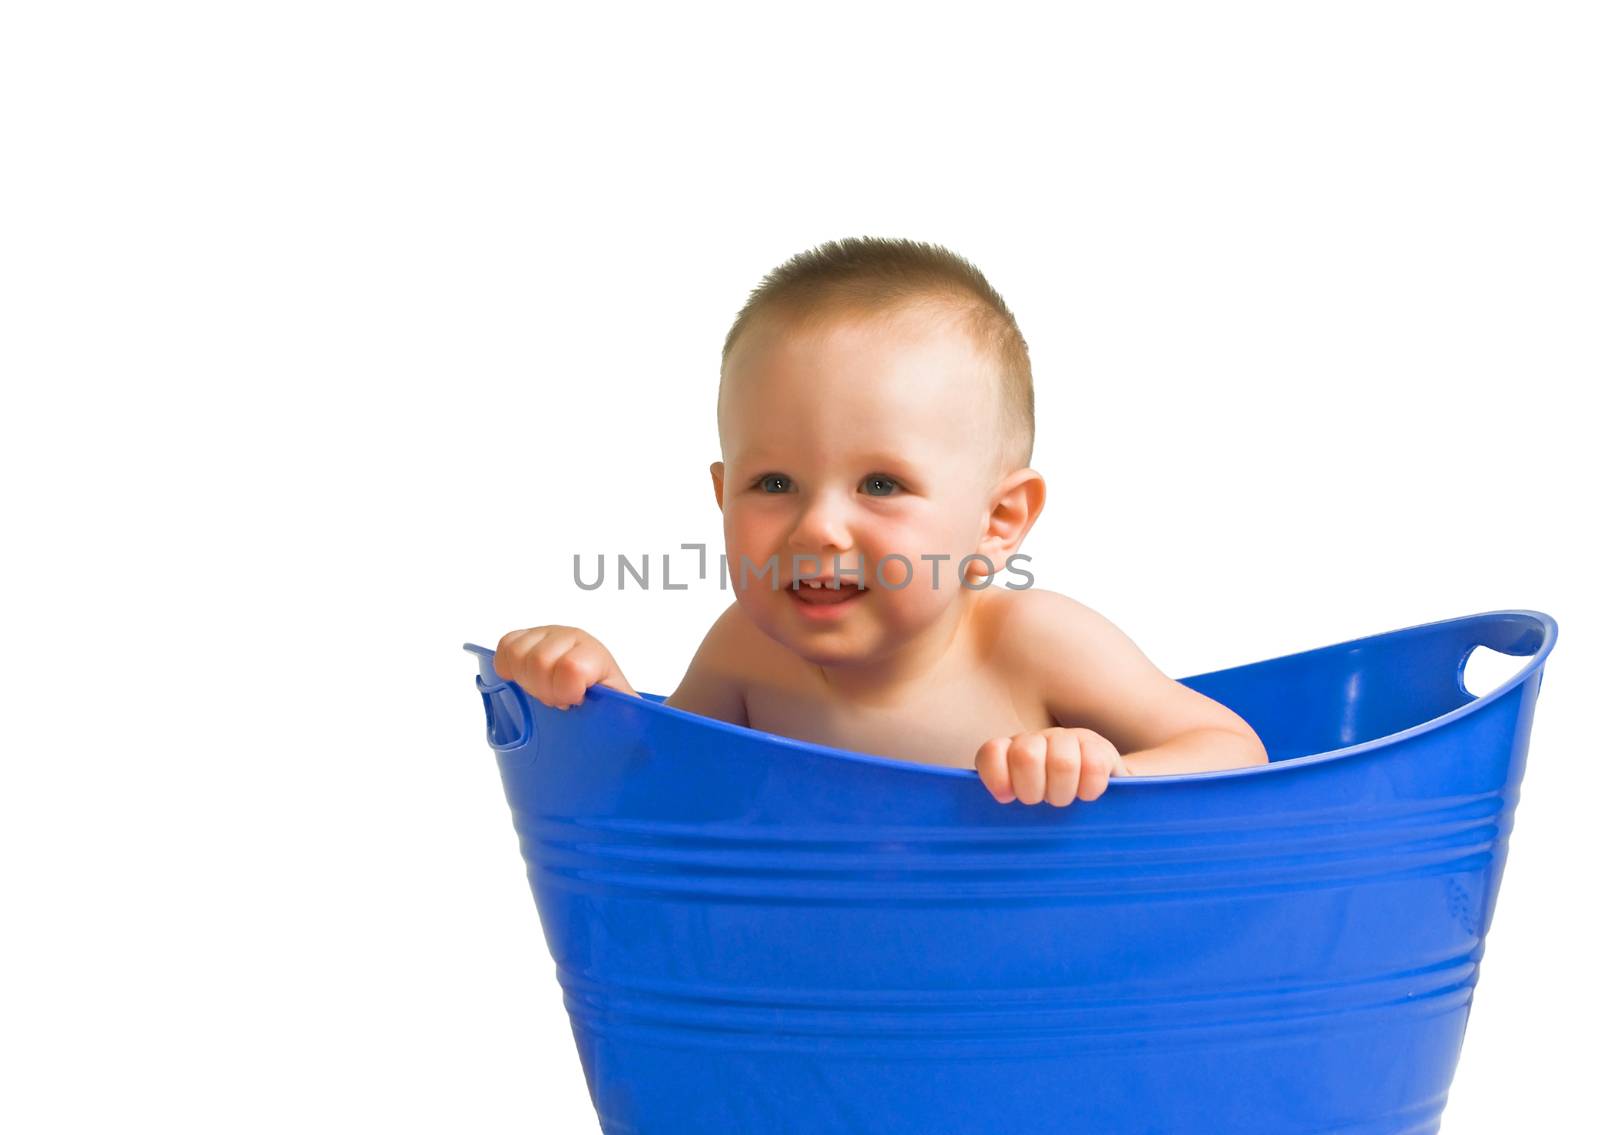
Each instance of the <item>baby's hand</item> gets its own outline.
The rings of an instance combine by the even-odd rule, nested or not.
[[[1019,800],[1027,805],[1044,801],[1064,807],[1077,798],[1092,802],[1105,791],[1109,777],[1131,775],[1114,745],[1100,734],[1085,728],[1052,727],[1044,730],[991,739],[979,748],[975,765],[983,783],[1001,804]]]
[[[510,632],[500,640],[494,658],[494,670],[501,678],[515,681],[532,696],[547,705],[563,710],[582,702],[589,685],[602,684],[637,697],[608,650],[594,637],[577,628],[553,625]]]

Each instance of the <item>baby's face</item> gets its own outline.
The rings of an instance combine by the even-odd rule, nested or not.
[[[819,330],[800,333],[774,318],[752,325],[737,341],[725,370],[721,424],[724,459],[712,469],[723,514],[731,582],[750,617],[770,636],[818,665],[866,663],[885,656],[973,594],[962,589],[956,568],[963,557],[979,552],[998,475],[999,398],[994,365],[947,316],[906,312],[830,318]],[[859,577],[866,590],[835,606],[814,605],[796,596],[790,582],[801,575],[834,577],[836,554],[841,569],[861,568],[860,576],[840,575],[847,588]],[[778,587],[754,574],[776,554]],[[751,565],[745,586],[739,586],[741,557]],[[949,556],[936,565],[923,556]]]

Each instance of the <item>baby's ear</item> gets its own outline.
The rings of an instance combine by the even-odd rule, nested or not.
[[[983,542],[998,555],[997,563],[1019,548],[1024,537],[1042,511],[1045,497],[1045,485],[1042,475],[1029,467],[1014,472],[999,485],[992,501]]]
[[[719,461],[711,464],[710,469],[716,500],[720,510],[723,505],[724,463]]]

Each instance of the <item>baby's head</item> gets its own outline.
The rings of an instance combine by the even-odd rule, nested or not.
[[[723,513],[729,565],[741,604],[767,633],[814,663],[833,665],[876,662],[927,631],[959,618],[979,586],[1016,552],[1043,504],[1043,479],[1032,469],[1033,397],[1027,346],[1006,303],[971,263],[936,245],[869,238],[830,242],[791,259],[766,277],[739,314],[725,341],[717,412],[723,459],[710,468]],[[853,596],[829,608],[796,598],[791,580],[859,569],[839,576]],[[776,555],[778,587],[757,574]]]

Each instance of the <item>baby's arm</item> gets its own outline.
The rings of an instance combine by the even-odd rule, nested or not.
[[[1016,673],[1036,684],[1056,729],[990,741],[980,748],[976,763],[983,780],[998,798],[1067,805],[1073,798],[1096,799],[1104,790],[1107,777],[1115,775],[1153,775],[1220,770],[1267,763],[1266,750],[1249,724],[1226,707],[1166,676],[1110,621],[1066,596],[1039,590],[1025,595],[1007,620],[1001,637]]]
[[[1050,596],[1060,601],[1050,634],[1061,649],[1065,668],[1047,672],[1046,703],[1054,720],[1093,729],[1116,747],[1134,777],[1203,772],[1267,764],[1267,750],[1248,722],[1226,706],[1166,676],[1109,619],[1064,596]]]

